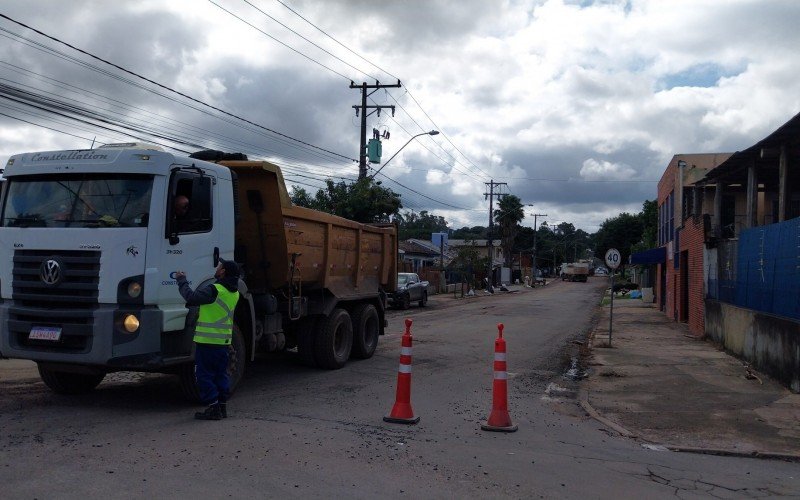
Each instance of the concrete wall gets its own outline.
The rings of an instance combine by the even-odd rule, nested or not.
[[[758,370],[781,382],[795,392],[800,392],[800,322],[739,307],[709,299],[705,303],[705,328],[707,336],[719,343],[728,351],[750,363]]]

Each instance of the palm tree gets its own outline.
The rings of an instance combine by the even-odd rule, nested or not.
[[[501,243],[504,253],[504,257],[506,266],[510,266],[514,241],[519,224],[525,217],[523,206],[520,199],[514,195],[505,195],[498,201],[498,207],[494,212],[495,221],[500,228],[501,236]]]

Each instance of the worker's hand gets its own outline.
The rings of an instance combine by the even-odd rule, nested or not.
[[[176,271],[175,274],[176,281],[182,278],[185,278],[186,276],[185,272],[181,271]]]

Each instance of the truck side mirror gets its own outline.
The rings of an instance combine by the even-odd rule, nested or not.
[[[168,239],[169,243],[169,244],[173,246],[178,244],[181,241],[176,233],[171,233]]]

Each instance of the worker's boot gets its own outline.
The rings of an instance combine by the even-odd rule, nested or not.
[[[227,404],[225,403],[218,403],[218,406],[220,410],[220,414],[222,418],[227,418]]]
[[[220,405],[218,403],[214,403],[207,407],[205,411],[195,413],[195,419],[202,420],[220,420],[223,418],[222,413],[220,409]]]

